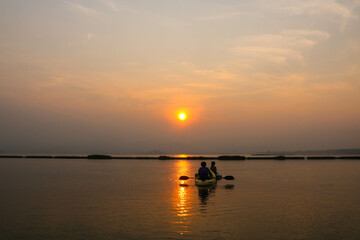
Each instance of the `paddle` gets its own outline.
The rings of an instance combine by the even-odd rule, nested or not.
[[[187,176],[182,176],[178,178],[180,179],[178,180],[187,180],[191,178]]]
[[[180,179],[178,180],[182,180],[195,179],[193,177],[183,176],[182,176],[178,178]],[[223,179],[228,180],[234,180],[234,177],[232,176],[226,176],[224,177],[223,178]]]
[[[234,180],[234,177],[230,175],[228,176],[223,177],[223,179],[228,180]]]

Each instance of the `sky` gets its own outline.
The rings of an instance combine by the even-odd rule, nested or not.
[[[210,0],[65,0],[0,0],[0,153],[104,153],[119,154],[174,153],[195,154],[242,153],[344,148],[360,148],[360,0],[224,0],[220,1]],[[187,114],[186,120],[181,121],[176,117],[181,111]]]

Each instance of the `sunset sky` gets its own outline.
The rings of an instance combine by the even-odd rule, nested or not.
[[[205,154],[341,148],[360,148],[360,0],[236,0],[130,0],[123,1],[109,0],[28,0],[24,1],[0,0],[0,153],[134,153],[139,154],[152,152]],[[181,121],[177,116],[182,112],[186,114],[186,119]]]

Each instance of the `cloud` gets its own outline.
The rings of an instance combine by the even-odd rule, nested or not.
[[[345,82],[325,82],[321,83],[315,83],[311,85],[311,88],[309,88],[309,91],[312,91],[317,93],[322,92],[326,94],[329,94],[329,92],[334,92],[338,93],[340,90],[343,94],[343,92],[348,92],[355,91],[353,85],[349,83]]]
[[[140,12],[136,9],[131,7],[126,4],[122,3],[117,2],[119,1],[107,0],[98,0],[101,4],[105,6],[112,11],[116,13],[124,13],[138,15],[142,15],[146,13],[144,12]],[[148,13],[151,14],[152,17],[154,13],[150,12]]]
[[[298,60],[302,60],[303,58],[300,52],[288,48],[276,47],[271,47],[251,46],[247,46],[245,47],[236,47],[236,52],[240,55],[245,55],[249,57],[256,58],[261,58],[264,60],[280,63],[284,63],[285,61],[289,59]]]
[[[359,16],[354,11],[355,8],[360,5],[360,1],[354,0],[347,1],[346,5],[334,0],[279,0],[275,1],[271,0],[255,0],[253,1],[243,2],[231,5],[222,4],[217,6],[216,13],[196,18],[199,20],[219,20],[235,18],[243,15],[256,17],[256,18],[276,15],[287,16],[321,16],[322,19],[339,23],[342,31],[345,28],[349,21],[354,20],[358,20]]]
[[[119,9],[117,4],[111,0],[101,0],[102,3],[108,7],[113,11],[117,13],[119,12]]]
[[[80,13],[88,15],[97,15],[98,13],[97,11],[91,8],[85,6],[79,3],[73,2],[68,2],[66,3],[69,9],[69,10]]]
[[[240,40],[238,46],[233,49],[235,49],[235,53],[241,56],[280,63],[284,63],[288,60],[303,61],[303,51],[308,50],[320,42],[325,40],[330,37],[329,33],[321,31],[301,29],[299,30],[289,30],[283,31],[278,34],[263,34],[245,37]]]
[[[216,14],[209,16],[200,17],[197,19],[202,20],[216,20],[227,19],[231,18],[244,14],[248,13],[247,12],[241,11],[231,11],[233,12],[228,12],[217,14]]]
[[[329,14],[339,16],[346,19],[357,19],[357,16],[353,14],[351,10],[343,5],[339,3],[334,0],[310,0],[312,1],[306,0],[307,1],[301,0],[294,0],[290,1],[279,1],[274,4],[270,4],[275,8],[283,10],[291,14],[303,15],[308,14]]]
[[[212,70],[202,69],[197,69],[199,70],[194,70],[194,72],[209,77],[217,79],[234,79],[238,77],[236,74],[234,74],[227,72],[220,72]]]
[[[335,0],[289,0],[269,1],[267,0],[262,2],[264,2],[267,8],[271,9],[274,11],[280,11],[281,13],[293,15],[317,15],[321,16],[325,19],[330,19],[340,24],[341,30],[345,30],[344,29],[350,20],[359,20],[358,16],[353,12],[353,8],[358,5],[358,1],[352,1],[352,6],[351,8],[339,3]]]
[[[186,87],[198,89],[215,90],[223,89],[227,90],[232,88],[228,87],[227,87],[220,83],[187,83],[183,85]]]
[[[88,41],[89,40],[93,38],[94,37],[93,33],[89,32],[87,36]]]

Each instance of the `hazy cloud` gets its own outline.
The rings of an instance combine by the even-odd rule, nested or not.
[[[353,9],[358,3],[358,1],[352,1],[352,7],[348,7],[342,4],[335,0],[286,0],[272,1],[266,0],[265,2],[268,8],[276,11],[280,11],[284,14],[297,15],[319,15],[325,18],[331,19],[339,23],[342,30],[344,29],[350,20],[359,20],[358,15],[354,14]]]
[[[88,41],[89,40],[92,39],[94,35],[92,34],[94,33],[89,32],[87,36]]]
[[[323,41],[329,38],[329,33],[322,31],[301,29],[299,30],[287,30],[277,34],[263,34],[245,37],[240,40],[238,45],[235,49],[235,52],[239,55],[247,57],[258,58],[269,61],[280,63],[284,63],[290,59],[300,61],[303,59],[302,51],[306,50]]]
[[[117,13],[119,12],[119,8],[118,6],[114,1],[110,0],[101,0],[102,3],[108,7],[113,11]]]
[[[334,0],[292,0],[288,1],[289,0],[284,0],[280,1],[276,1],[275,4],[272,0],[270,5],[274,8],[280,9],[286,11],[287,13],[300,15],[309,14],[329,14],[339,16],[346,19],[350,19],[351,18],[356,19],[358,18],[350,9]]]
[[[331,19],[331,20],[339,23],[342,30],[345,28],[349,21],[359,19],[358,15],[353,12],[355,8],[360,5],[359,0],[348,1],[346,5],[334,0],[279,0],[275,1],[269,0],[254,0],[256,1],[243,2],[231,5],[223,4],[218,4],[215,13],[199,17],[198,20],[220,20],[238,17],[245,14],[249,16],[259,16],[267,18],[272,18],[273,15],[290,16],[314,16],[318,15],[325,19]]]
[[[230,12],[227,12],[215,14],[207,16],[197,18],[199,19],[197,20],[216,20],[227,19],[235,17],[243,14],[247,14],[247,12],[239,11],[234,11]]]
[[[194,70],[194,72],[209,77],[217,79],[234,79],[238,77],[236,74],[234,74],[227,72],[220,72],[212,70],[203,69],[199,70]]]
[[[85,6],[80,3],[74,2],[68,2],[66,3],[68,7],[71,11],[72,11],[88,15],[94,15],[98,14],[98,10],[97,12],[96,10]]]

